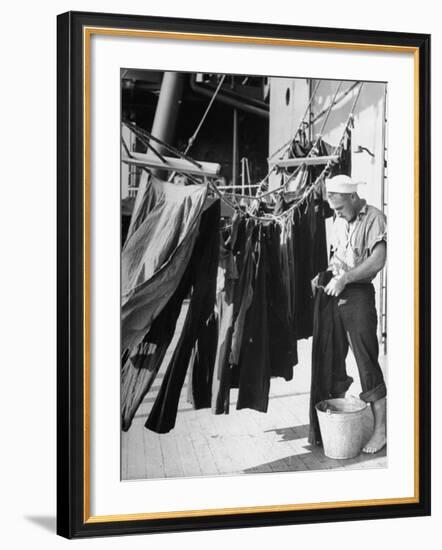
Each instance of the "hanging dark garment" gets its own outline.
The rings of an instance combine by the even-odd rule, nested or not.
[[[294,306],[292,292],[292,286],[294,274],[289,265],[289,238],[288,233],[291,232],[291,225],[285,220],[280,232],[279,261],[281,268],[281,272],[282,282],[284,286],[284,291],[287,301],[287,307],[289,320],[291,324],[294,314]]]
[[[250,408],[262,412],[267,412],[271,375],[268,330],[268,307],[267,286],[268,282],[267,271],[268,266],[267,247],[261,243],[263,227],[258,225],[258,237],[254,246],[256,269],[253,285],[253,295],[252,302],[246,316],[239,366],[239,387],[237,405],[237,409]]]
[[[267,249],[266,255],[268,264],[266,273],[267,279],[267,285],[268,324],[269,330],[268,334],[269,346],[270,372],[272,377],[282,377],[289,382],[293,377],[293,368],[297,363],[297,343],[295,329],[290,325],[289,308],[289,298],[286,292],[287,286],[284,281],[284,273],[280,255],[281,237],[281,231],[279,225],[273,223],[263,230],[261,242]]]
[[[295,292],[296,288],[295,281],[295,261],[294,254],[293,231],[293,225],[290,220],[285,219],[281,229],[280,256],[281,271],[285,294],[286,295],[288,316],[293,336],[296,340],[297,336],[295,330]]]
[[[216,305],[217,331],[217,341],[214,351],[215,355],[211,391],[211,403],[212,411],[216,414],[228,413],[229,409],[230,381],[230,373],[229,356],[233,329],[234,297],[238,276],[237,262],[235,257],[234,250],[239,227],[243,222],[239,214],[235,212],[230,230],[223,232],[220,239],[220,254],[218,271]]]
[[[310,266],[310,273],[312,279],[320,272],[325,270],[328,265],[328,258],[325,219],[332,215],[332,211],[329,207],[328,203],[323,199],[321,188],[319,188],[312,193],[312,204],[310,212],[311,219],[310,222],[310,235],[312,246],[312,250]]]
[[[234,304],[232,295],[234,283],[231,279],[226,282],[226,288],[218,294],[217,299],[218,323],[218,337],[214,369],[212,383],[212,397],[211,404],[212,412],[216,414],[227,414],[229,411],[231,380],[231,366],[229,360],[233,330],[233,322]]]
[[[122,254],[122,353],[127,349],[132,350],[140,343],[150,328],[152,323],[166,305],[178,286],[191,256],[207,194],[207,185],[191,186],[179,186],[150,177],[139,191],[127,238]]]
[[[220,261],[219,270],[224,280],[222,288],[219,289],[216,299],[216,303],[218,330],[218,338],[215,353],[215,359],[212,383],[212,398],[211,402],[212,410],[215,414],[229,413],[230,377],[230,368],[229,357],[233,332],[234,314],[234,296],[238,278],[235,261],[232,250],[231,245],[227,246],[222,242],[220,253]],[[233,223],[238,223],[235,219]]]
[[[344,343],[341,338],[336,338],[335,331],[341,322],[334,306],[335,297],[326,295],[322,287],[316,290],[314,313],[314,323],[312,347],[312,369],[310,399],[310,424],[308,440],[310,444],[321,444],[321,438],[315,405],[325,399],[331,398],[347,391],[353,381],[352,377],[347,376],[345,362]],[[327,271],[319,274],[318,285],[325,287],[332,277],[331,272]]]
[[[251,277],[250,260],[245,256],[251,254],[250,228],[253,226],[243,218],[237,215],[232,219],[232,232],[227,245],[221,247],[220,267],[224,272],[224,286],[219,291],[217,297],[217,305],[219,334],[212,389],[212,412],[216,414],[225,414],[229,413],[230,397],[230,389],[237,386],[237,362],[234,351],[235,347],[240,345],[245,314],[250,302],[248,296]]]
[[[331,164],[327,177],[333,177],[334,175],[343,174],[351,176],[351,135],[352,123],[347,126],[342,142],[342,146],[338,160]],[[309,155],[315,143],[304,140],[302,142],[297,138],[290,146],[289,158],[303,158]],[[316,152],[313,156],[323,157],[333,155],[337,147],[328,143],[321,138],[316,141]],[[309,166],[311,181],[312,183],[320,175],[325,165]]]
[[[288,274],[289,279],[287,284],[288,288],[289,312],[289,320],[296,338],[297,340],[298,338],[294,321],[296,313],[296,260],[294,254],[294,243],[293,224],[287,220],[284,228],[286,247]]]
[[[166,433],[174,427],[177,413],[179,399],[186,375],[194,346],[198,339],[205,331],[214,308],[218,262],[219,258],[219,232],[220,204],[217,200],[202,214],[198,236],[195,245],[192,266],[192,293],[186,319],[176,348],[164,376],[163,381],[145,425],[149,429],[159,433]],[[204,373],[202,377],[194,377],[193,384],[203,381],[203,386],[207,387],[208,374]],[[205,401],[205,395],[199,397]]]
[[[303,143],[302,144],[299,140],[295,140],[291,145],[289,156],[289,158],[303,158],[307,156],[311,149],[313,144],[307,141]]]
[[[231,383],[232,387],[238,387],[238,365],[240,360],[241,350],[247,313],[251,305],[253,297],[253,282],[256,264],[256,260],[254,251],[259,229],[254,220],[248,219],[240,226],[234,250],[237,258],[237,265],[239,273],[239,279],[236,289],[235,298],[234,325],[229,359],[229,363],[233,366]]]
[[[293,376],[293,366],[297,363],[296,336],[289,322],[287,295],[283,278],[280,252],[281,238],[279,226],[273,223],[266,226],[256,224],[249,219],[242,230],[243,224],[239,225],[237,238],[233,250],[240,277],[236,285],[224,287],[229,289],[236,288],[231,301],[225,302],[226,293],[222,293],[217,297],[222,299],[218,306],[220,317],[220,338],[218,342],[218,355],[213,382],[212,409],[215,413],[221,414],[229,412],[229,403],[228,399],[230,387],[239,387],[237,408],[250,408],[261,411],[267,410],[270,384],[270,377],[277,376],[290,380]],[[229,341],[231,349],[229,353]]]
[[[285,193],[278,196],[275,207],[274,214],[279,214],[288,208],[293,201],[299,200],[302,196],[305,190],[315,182],[318,191],[325,196],[325,178],[329,178],[339,174],[343,174],[351,176],[351,132],[352,124],[350,123],[347,127],[338,151],[336,146],[328,143],[321,138],[314,142],[303,141],[302,144],[298,139],[291,144],[289,158],[303,158],[309,155],[315,144],[315,153],[311,156],[322,157],[331,156],[338,152],[338,158],[335,162],[330,163],[325,174],[323,175],[324,165],[312,165],[304,167],[291,169],[297,174],[292,180],[288,182]],[[331,217],[333,213],[324,200],[324,213],[327,217]]]
[[[337,161],[331,164],[327,177],[332,177],[336,175],[343,174],[351,176],[351,156],[352,158],[351,143],[352,125],[349,124],[345,132],[339,157]],[[328,156],[334,154],[336,147],[320,139],[318,145],[319,156]],[[312,173],[312,177],[317,177],[322,170],[323,167],[317,166]]]
[[[308,338],[312,335],[313,323],[313,297],[311,285],[312,274],[311,263],[313,255],[311,233],[313,216],[312,215],[312,201],[310,196],[305,204],[301,206],[301,211],[294,214],[293,235],[293,254],[295,261],[294,279],[295,283],[294,296],[295,294],[295,305],[294,328],[298,339]]]
[[[323,200],[320,189],[310,194],[298,212],[294,213],[293,236],[293,243],[295,266],[294,274],[295,286],[295,328],[298,339],[311,337],[313,331],[313,296],[311,281],[319,272],[325,270],[328,264],[328,258],[326,240],[325,218],[324,209],[326,205]]]

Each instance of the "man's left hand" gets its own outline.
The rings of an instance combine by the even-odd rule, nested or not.
[[[344,289],[346,285],[346,281],[344,275],[341,276],[332,278],[324,290],[325,293],[331,296],[339,296]]]

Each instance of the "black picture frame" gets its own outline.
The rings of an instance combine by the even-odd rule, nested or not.
[[[57,534],[69,538],[228,528],[234,528],[430,515],[430,321],[431,309],[430,276],[431,246],[430,235],[430,34],[402,33],[219,21],[76,12],[67,12],[57,17],[57,175],[58,185],[57,208],[57,341],[58,345],[57,404]],[[396,47],[412,49],[418,62],[418,136],[415,142],[419,152],[418,177],[418,258],[419,285],[417,298],[419,323],[418,330],[418,425],[419,429],[417,498],[413,502],[403,503],[277,511],[269,510],[234,513],[211,513],[189,517],[184,511],[182,516],[127,519],[112,518],[97,520],[90,516],[88,508],[89,493],[84,479],[88,475],[88,466],[85,462],[85,413],[84,404],[89,397],[84,368],[85,356],[85,296],[84,273],[88,268],[84,200],[84,47],[86,27],[177,32],[293,40],[334,44]]]

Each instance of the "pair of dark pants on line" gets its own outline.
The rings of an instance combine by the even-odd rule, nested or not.
[[[267,289],[268,336],[271,377],[283,377],[287,382],[293,378],[293,367],[298,363],[296,334],[294,332],[290,322],[289,299],[286,292],[287,286],[284,280],[283,266],[281,261],[280,246],[281,235],[280,228],[277,224],[271,224],[265,230],[266,237],[263,241],[262,246],[266,246],[268,259],[266,267]]]
[[[347,286],[338,297],[328,296],[321,287],[317,291],[315,302],[312,353],[312,376],[310,400],[310,425],[309,442],[316,444],[321,442],[315,405],[321,400],[335,397],[347,391],[353,380],[347,376],[345,361],[350,346],[355,357],[362,387],[361,399],[367,402],[376,401],[386,396],[386,387],[378,359],[379,348],[377,336],[377,320],[374,288],[372,284],[362,283],[354,283]]]
[[[259,226],[259,234],[254,246],[254,259],[256,270],[253,282],[253,295],[252,302],[246,314],[239,364],[239,387],[237,403],[237,409],[250,408],[262,412],[267,412],[271,373],[269,348],[267,336],[269,331],[268,316],[268,288],[267,284],[268,250],[264,244],[263,227]]]

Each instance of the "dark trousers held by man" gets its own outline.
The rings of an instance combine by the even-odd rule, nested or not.
[[[379,346],[377,336],[377,319],[374,286],[370,283],[355,283],[347,285],[342,293],[337,297],[326,295],[323,289],[327,282],[325,273],[320,275],[315,299],[312,356],[312,377],[310,399],[310,425],[309,442],[316,445],[321,441],[315,405],[321,400],[336,397],[346,392],[353,381],[346,373],[346,357],[350,346],[355,357],[358,369],[362,390],[360,398],[367,402],[374,402],[386,397],[386,387],[382,371],[378,362]]]

